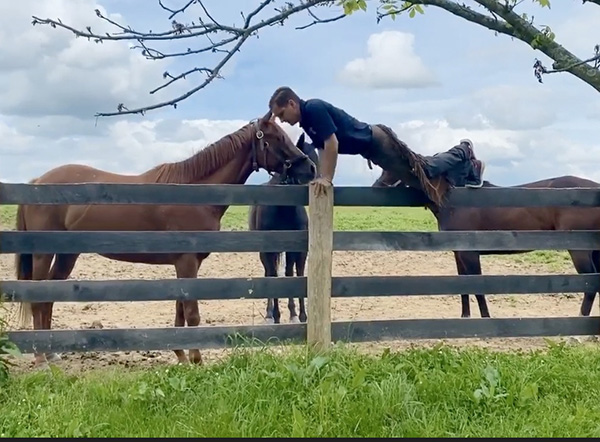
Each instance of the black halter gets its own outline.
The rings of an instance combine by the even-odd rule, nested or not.
[[[268,143],[265,147],[264,133],[260,128],[259,123],[259,119],[256,119],[252,122],[256,132],[253,138],[252,149],[252,167],[255,172],[259,171],[259,166],[257,161],[258,155],[258,150],[262,151],[264,155],[264,164],[267,165],[267,151],[269,150]],[[283,164],[283,172],[281,175],[285,181],[288,179],[288,170],[296,163],[302,160],[309,159],[308,155],[301,151],[301,154],[290,160],[282,156],[280,152],[276,149],[272,149],[271,152],[276,155]],[[270,176],[273,176],[273,172],[267,171]]]

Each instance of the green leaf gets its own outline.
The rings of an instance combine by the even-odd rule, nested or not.
[[[304,437],[305,421],[304,417],[300,411],[296,407],[293,403],[292,405],[293,425],[291,437]]]
[[[329,360],[329,358],[325,356],[316,356],[315,358],[311,360],[310,365],[317,369],[319,369],[325,365]]]
[[[533,383],[531,384],[527,384],[522,390],[520,394],[520,399],[523,401],[533,400],[537,399],[538,395],[538,387],[537,383]]]
[[[409,16],[410,18],[414,18],[414,17],[416,13],[416,12],[414,8],[411,8],[409,12]]]
[[[366,372],[365,370],[361,368],[355,375],[352,382],[352,387],[355,388],[362,385],[364,382],[366,376]]]

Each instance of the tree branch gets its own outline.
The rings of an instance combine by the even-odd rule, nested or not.
[[[491,30],[511,36],[514,36],[512,27],[506,23],[497,19],[475,11],[466,5],[457,3],[451,0],[411,0],[410,3],[402,8],[388,11],[385,13],[379,13],[378,17],[382,18],[386,16],[397,14],[403,12],[416,4],[441,8],[457,16],[485,27]]]
[[[455,15],[494,31],[516,38],[541,51],[554,60],[553,70],[547,70],[537,59],[534,65],[534,73],[540,82],[542,73],[569,72],[591,85],[596,90],[600,91],[600,62],[597,51],[595,56],[585,60],[581,60],[562,46],[554,41],[552,32],[546,27],[540,30],[513,10],[521,3],[521,0],[513,2],[494,0],[472,0],[490,12],[491,16],[480,13],[465,5],[452,0],[411,0],[404,3],[406,5],[401,9],[391,9],[384,13],[379,14],[380,17],[397,14],[411,8],[416,4],[437,7],[445,10]],[[600,0],[583,0],[595,3],[600,5]],[[588,65],[593,61],[595,65]]]
[[[306,25],[296,27],[295,29],[300,30],[308,28],[317,24],[322,24],[334,22],[342,19],[346,17],[346,14],[342,14],[331,18],[325,19],[321,19],[314,14],[310,9],[307,9],[307,11],[311,16],[314,20],[310,23]]]
[[[159,5],[165,10],[172,13],[169,17],[169,21],[170,20],[175,16],[180,13],[182,13],[195,2],[197,1],[195,0],[189,0],[188,3],[183,6],[183,7],[176,10],[173,10],[163,5],[162,0],[158,0]]]
[[[267,18],[253,22],[267,6],[275,4],[277,0],[262,0],[258,6],[247,14],[242,26],[229,26],[219,23],[200,0],[187,0],[181,8],[169,8],[160,0],[160,7],[170,13],[170,21],[174,16],[190,11],[192,6],[199,6],[207,19],[206,23],[201,17],[199,23],[193,22],[187,26],[173,19],[171,23],[172,29],[160,32],[140,32],[118,23],[103,15],[99,10],[95,11],[98,18],[117,28],[118,33],[94,33],[89,25],[84,31],[57,20],[33,16],[33,25],[40,24],[48,25],[54,28],[61,28],[71,32],[77,37],[84,37],[97,42],[135,40],[138,44],[134,47],[141,50],[142,55],[149,59],[161,59],[206,53],[224,53],[222,57],[213,68],[197,66],[178,75],[172,75],[165,71],[163,77],[169,80],[149,92],[153,94],[196,72],[204,72],[208,75],[205,80],[185,93],[173,99],[152,105],[129,109],[122,103],[118,104],[116,112],[98,112],[95,117],[129,114],[144,114],[148,111],[168,106],[176,107],[177,104],[204,88],[216,78],[221,78],[220,71],[239,50],[244,43],[252,36],[256,36],[259,30],[271,26],[284,23],[288,17],[315,6],[332,4],[333,0],[299,0],[295,3],[285,0],[280,8],[274,8],[277,13]],[[185,51],[167,53],[148,46],[148,41],[171,41],[189,39],[206,36],[211,43],[199,48],[188,47]],[[322,20],[322,22],[330,22],[344,17],[340,16],[333,19]],[[216,41],[211,40],[210,35],[221,35]],[[317,17],[311,13],[312,18]]]
[[[549,57],[554,60],[553,67],[556,70],[567,71],[584,81],[600,92],[600,71],[595,67],[591,66],[554,41],[553,37],[550,37],[548,32],[543,32],[539,30],[508,7],[501,5],[497,0],[473,0],[502,17],[514,30],[515,36],[535,49],[539,50]]]

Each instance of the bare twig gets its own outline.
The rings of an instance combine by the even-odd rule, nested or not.
[[[181,8],[174,10],[167,7],[162,3],[162,0],[158,0],[159,5],[164,9],[169,12],[171,12],[171,16],[170,14],[169,19],[170,20],[175,16],[180,13],[182,13],[194,3],[198,0],[190,0]]]
[[[159,6],[170,13],[171,29],[159,32],[140,32],[118,23],[96,10],[96,16],[117,29],[116,33],[96,33],[89,25],[83,31],[56,19],[33,17],[33,25],[42,24],[72,32],[75,36],[87,38],[96,42],[134,40],[137,44],[133,47],[140,50],[144,57],[154,60],[206,53],[222,53],[223,57],[212,68],[196,66],[180,74],[172,75],[167,72],[163,76],[167,81],[149,92],[154,94],[180,80],[184,80],[193,73],[202,72],[207,74],[206,79],[180,96],[167,101],[137,108],[128,108],[121,102],[117,107],[117,112],[97,112],[96,116],[111,116],[127,114],[144,114],[148,111],[168,106],[173,106],[204,88],[215,79],[221,78],[220,71],[250,37],[255,36],[260,29],[279,24],[283,24],[289,16],[319,5],[329,5],[333,1],[307,0],[285,1],[279,9],[275,8],[276,14],[261,20],[256,20],[258,15],[270,5],[274,4],[277,0],[262,0],[258,6],[245,15],[243,25],[239,26],[223,25],[211,14],[201,0],[187,0],[181,8],[169,8],[160,0]],[[160,42],[184,40],[196,41],[197,37],[207,36],[210,43],[200,47],[188,47],[184,50],[168,52],[149,46],[148,42]],[[176,15],[190,12],[193,6],[199,6],[206,19],[186,24],[173,19]],[[218,36],[213,40],[211,36]]]
[[[243,25],[226,25],[211,13],[201,0],[170,0],[180,2],[181,7],[167,7],[162,0],[158,0],[159,7],[169,13],[170,28],[160,32],[140,32],[106,17],[98,9],[94,10],[98,18],[117,30],[112,33],[94,32],[90,25],[81,30],[56,19],[33,17],[32,25],[42,24],[66,30],[80,37],[100,43],[107,41],[134,41],[134,49],[140,49],[143,56],[153,60],[181,57],[195,60],[201,57],[186,57],[201,54],[217,54],[214,67],[194,66],[182,73],[173,75],[165,73],[165,82],[151,90],[149,94],[155,94],[176,82],[187,78],[193,73],[204,72],[208,77],[180,96],[167,101],[137,108],[130,109],[121,102],[117,107],[117,112],[100,112],[95,116],[112,116],[126,114],[143,114],[148,111],[168,106],[174,106],[209,85],[214,79],[221,78],[220,71],[250,37],[258,37],[259,30],[273,26],[283,25],[290,16],[305,11],[313,21],[295,29],[305,29],[317,24],[339,21],[347,15],[341,14],[328,18],[320,18],[311,8],[328,7],[340,4],[339,0],[261,0],[257,7],[247,13],[241,12]],[[378,0],[385,8],[392,8],[384,12],[377,12],[377,23],[386,16],[395,15],[408,10],[416,5],[434,6],[475,24],[519,40],[539,50],[554,60],[553,70],[545,69],[540,62],[537,68],[539,74],[568,71],[600,91],[600,53],[587,60],[581,60],[556,42],[552,33],[546,28],[536,28],[531,21],[516,13],[515,8],[524,0],[472,0],[485,11],[479,13],[459,0]],[[183,50],[163,50],[151,46],[167,42],[182,42],[187,43]],[[190,12],[198,6],[198,15],[189,23],[173,18]],[[266,17],[258,18],[270,5],[275,12]],[[198,44],[198,37],[207,37],[208,43]],[[600,5],[600,0],[581,0],[583,1]]]
[[[346,15],[345,14],[341,14],[337,16],[330,18],[326,19],[322,19],[318,17],[309,9],[307,9],[307,11],[311,16],[314,20],[310,23],[306,25],[296,27],[295,29],[300,30],[308,28],[317,24],[322,24],[334,22],[342,19],[346,17]]]

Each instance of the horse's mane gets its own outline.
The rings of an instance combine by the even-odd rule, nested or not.
[[[232,159],[238,152],[242,148],[252,142],[253,128],[252,124],[247,124],[236,131],[225,136],[196,153],[192,156],[182,161],[161,164],[152,169],[148,172],[155,174],[157,183],[180,183],[185,184],[207,176],[222,167]]]

